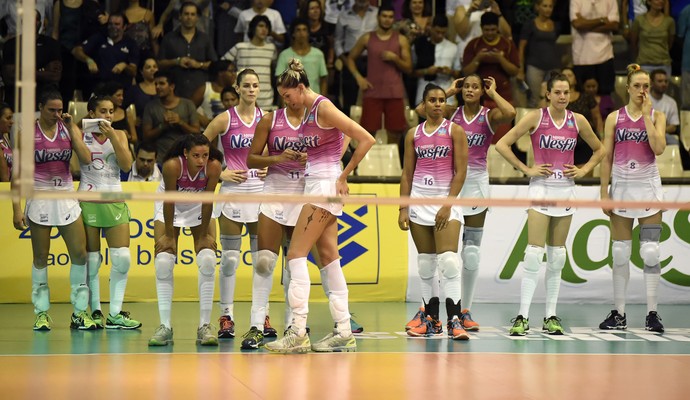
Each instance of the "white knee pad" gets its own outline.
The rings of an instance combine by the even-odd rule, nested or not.
[[[418,255],[418,272],[421,279],[426,280],[430,280],[435,276],[437,267],[437,256],[434,254],[429,254],[426,253]]]
[[[49,310],[50,306],[50,293],[49,289],[48,284],[41,284],[33,288],[32,293],[32,302],[36,311],[40,312],[44,312]]]
[[[73,285],[70,298],[72,303],[77,311],[83,311],[87,309],[89,300],[89,288],[85,283],[80,285]]]
[[[348,291],[346,290],[344,291],[332,291],[329,297],[329,308],[331,312],[333,318],[336,323],[342,322],[350,318],[348,302]]]
[[[131,255],[130,251],[128,247],[123,247],[121,248],[110,248],[109,252],[111,260],[112,270],[113,271],[123,274],[127,274],[130,268],[131,264]]]
[[[480,246],[481,244],[483,233],[483,228],[468,227],[465,225],[462,240],[463,244],[466,245]]]
[[[525,251],[524,262],[523,261],[524,267],[526,272],[534,274],[538,273],[541,267],[542,262],[545,251],[543,247],[528,245]]]
[[[254,266],[255,270],[257,274],[263,277],[269,277],[273,272],[277,261],[278,255],[270,250],[259,250],[258,253],[257,260]]]
[[[156,278],[160,280],[164,280],[172,278],[176,257],[170,253],[162,252],[157,254],[155,258],[154,263]]]
[[[457,253],[450,251],[438,255],[438,260],[439,268],[443,278],[448,279],[453,279],[459,277],[460,273],[460,262]]]
[[[613,267],[629,267],[629,264],[631,256],[631,240],[625,240],[623,241],[613,241],[611,250],[612,256],[612,261]]]
[[[548,245],[547,250],[547,269],[551,271],[556,272],[562,271],[565,265],[567,258],[567,254],[565,246],[557,246],[553,247]]]
[[[215,269],[216,259],[215,253],[212,249],[205,248],[198,253],[196,258],[199,271],[202,275],[213,277],[215,273]]]
[[[658,265],[660,261],[660,251],[658,242],[642,242],[640,246],[640,255],[644,263],[645,267],[653,267]]]
[[[89,277],[97,275],[101,265],[102,261],[102,257],[100,252],[87,252],[87,263],[88,275]],[[111,250],[111,258],[112,256],[112,248]]]
[[[298,280],[293,278],[290,283],[288,294],[289,305],[295,314],[300,314],[305,315],[308,311],[309,285],[309,281],[304,281]]]
[[[222,275],[228,277],[234,275],[238,267],[240,259],[240,250],[223,250],[221,258],[220,269]]]
[[[471,245],[465,245],[461,253],[462,258],[463,262],[463,268],[467,270],[476,270],[479,268],[480,256],[480,250],[479,246]]]

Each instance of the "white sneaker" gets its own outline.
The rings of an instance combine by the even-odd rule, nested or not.
[[[299,336],[295,328],[291,326],[285,331],[284,337],[278,340],[264,344],[264,348],[271,352],[287,354],[290,353],[305,353],[309,351],[311,347],[309,336],[305,334],[304,336]]]
[[[346,336],[342,336],[342,333],[335,330],[322,339],[312,345],[312,350],[316,352],[355,352],[357,347],[355,336],[351,333]]]

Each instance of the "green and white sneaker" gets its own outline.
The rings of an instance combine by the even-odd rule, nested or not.
[[[137,329],[141,327],[142,323],[136,320],[130,318],[130,313],[125,311],[119,311],[121,312],[114,316],[108,315],[105,326],[108,329],[124,329],[126,330]]]
[[[47,331],[51,330],[51,326],[52,320],[46,311],[42,311],[44,312],[40,312],[36,315],[36,319],[32,330],[39,331]]]
[[[172,345],[173,343],[173,332],[172,328],[169,328],[162,324],[156,329],[153,335],[148,342],[148,346],[165,346],[169,344]]]
[[[561,324],[561,319],[555,315],[548,318],[544,318],[543,327],[543,331],[551,335],[564,335],[564,329]]]
[[[325,337],[312,345],[312,350],[316,352],[355,352],[357,347],[355,337],[351,333],[346,336],[334,329],[332,333],[329,334]]]
[[[263,345],[264,341],[264,335],[261,331],[260,332],[256,326],[252,326],[248,332],[243,335],[243,340],[241,344],[241,349],[257,349]]]
[[[299,336],[295,328],[291,326],[285,331],[284,337],[278,340],[265,344],[264,348],[271,352],[284,354],[295,353],[307,353],[311,348],[310,340],[308,335]]]
[[[209,324],[205,324],[198,328],[197,333],[197,337],[196,344],[204,346],[218,346],[218,337],[214,333],[214,328]]]
[[[74,329],[83,330],[96,330],[97,326],[87,311],[82,311],[76,314],[72,314],[71,319],[70,328]]]
[[[523,315],[518,315],[517,317],[511,320],[511,322],[514,325],[510,328],[509,332],[511,336],[525,336],[529,330],[529,319],[522,316]]]
[[[97,327],[97,329],[103,329],[104,327],[104,320],[105,320],[104,316],[101,311],[102,310],[96,310],[92,313],[91,317]]]

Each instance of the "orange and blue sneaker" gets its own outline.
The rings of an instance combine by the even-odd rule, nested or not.
[[[447,325],[448,333],[448,337],[454,340],[469,340],[470,338],[459,318],[455,315],[452,320],[448,321],[448,327]]]
[[[276,329],[273,328],[270,323],[270,318],[267,314],[265,317],[263,332],[263,337],[277,337],[277,333]]]
[[[423,324],[426,317],[425,313],[425,309],[422,305],[418,311],[410,321],[406,324],[405,329],[407,332],[411,329],[416,328]]]
[[[230,339],[235,337],[235,332],[234,325],[235,325],[230,316],[223,315],[219,319],[219,324],[218,339]]]
[[[442,325],[440,321],[434,319],[430,316],[427,315],[422,323],[418,326],[414,328],[407,330],[407,335],[415,337],[426,337],[443,334]]]
[[[479,329],[479,324],[473,320],[470,312],[469,309],[465,309],[461,311],[460,320],[463,327],[466,331],[478,331]]]

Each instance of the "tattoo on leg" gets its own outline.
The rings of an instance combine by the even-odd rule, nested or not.
[[[310,206],[312,210],[312,212],[307,218],[307,223],[305,226],[304,231],[306,231],[310,223],[313,221],[314,215],[318,208],[312,205],[313,206]]]

